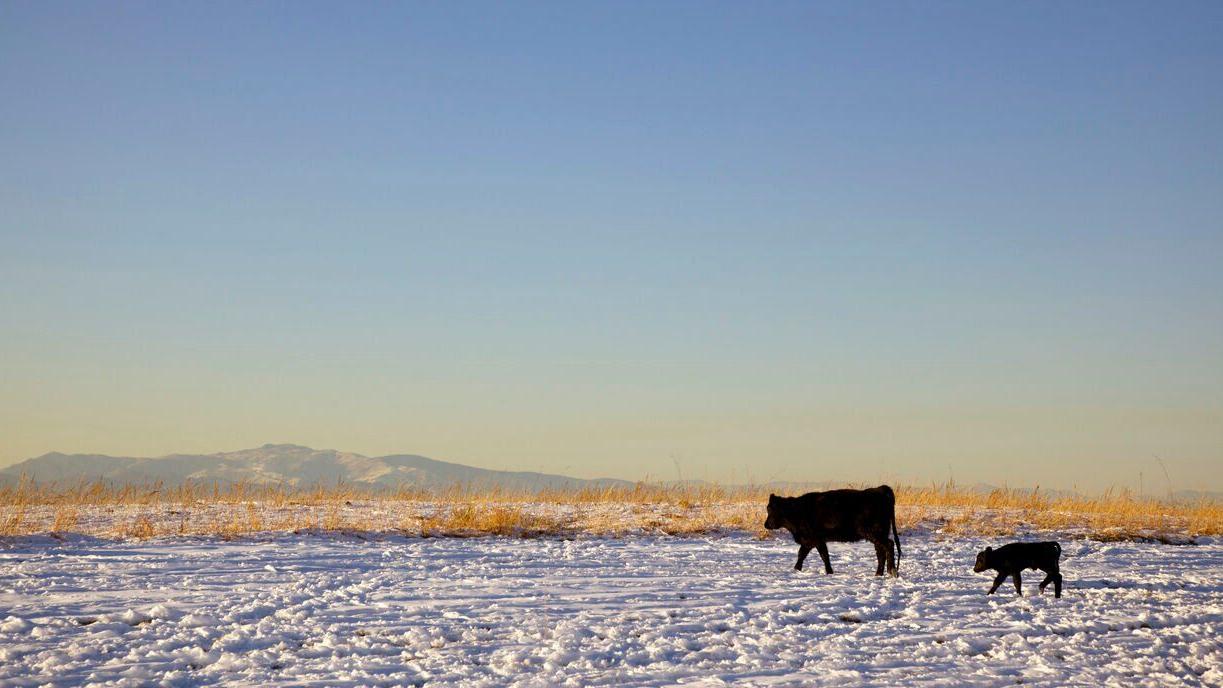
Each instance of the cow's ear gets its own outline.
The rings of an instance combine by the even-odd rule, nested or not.
[[[986,550],[985,551],[986,553],[990,553],[994,550],[992,550],[992,546],[987,546]]]
[[[776,495],[772,493],[770,493],[769,497],[770,501],[772,501],[776,500]]]

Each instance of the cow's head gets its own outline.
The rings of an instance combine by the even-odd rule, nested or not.
[[[770,494],[767,509],[767,517],[765,523],[765,529],[774,530],[784,527],[784,500],[774,494]]]
[[[981,572],[987,570],[989,568],[989,555],[993,552],[992,547],[988,547],[983,551],[978,553],[975,564],[973,568],[974,572]]]

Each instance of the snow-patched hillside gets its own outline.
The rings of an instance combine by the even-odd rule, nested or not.
[[[328,449],[320,450],[293,444],[268,444],[257,448],[203,455],[177,454],[156,458],[122,457],[99,455],[49,453],[0,470],[0,483],[14,483],[23,478],[45,483],[69,484],[100,479],[119,484],[142,484],[159,481],[171,486],[186,481],[283,485],[293,487],[339,483],[368,488],[397,488],[403,486],[434,489],[461,486],[515,490],[568,489],[588,487],[631,486],[630,482],[611,479],[587,480],[539,472],[491,470],[406,454],[373,457]]]
[[[869,545],[833,545],[834,576],[791,570],[796,547],[782,540],[759,541],[739,535],[707,538],[632,537],[624,539],[429,539],[281,536],[253,543],[190,539],[120,542],[89,539],[9,541],[0,554],[0,685],[426,685],[725,685],[1066,685],[1221,685],[1223,674],[1223,542],[1189,546],[1064,540],[1064,598],[1036,595],[1037,573],[1028,576],[1027,597],[985,594],[991,577],[969,570],[982,540],[908,537],[900,579],[875,578]]]

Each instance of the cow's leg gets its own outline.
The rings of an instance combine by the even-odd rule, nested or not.
[[[830,561],[829,554],[826,543],[822,541],[816,543],[816,548],[824,564],[826,574],[832,574],[833,570]]]
[[[881,541],[873,541],[877,559],[877,568],[875,574],[877,576],[882,576],[884,573],[885,563],[888,557],[887,550]]]
[[[987,594],[993,595],[997,589],[1008,576],[1009,574],[1005,572],[1000,572],[996,577],[991,588],[989,590]]]
[[[1049,570],[1044,580],[1040,583],[1039,588],[1040,592],[1042,593],[1048,585],[1056,579],[1057,574],[1053,571]]]
[[[811,547],[806,545],[800,545],[797,561],[795,565],[795,570],[801,571],[805,560],[811,549]]]
[[[1021,579],[1020,569],[1016,569],[1013,574],[1013,577],[1017,595],[1022,596]]]
[[[889,574],[894,577],[898,577],[898,572],[895,554],[895,546],[891,539],[885,537],[885,542],[887,549],[887,569]]]

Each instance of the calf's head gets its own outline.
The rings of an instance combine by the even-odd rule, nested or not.
[[[767,507],[767,517],[765,523],[765,529],[774,530],[784,527],[786,519],[784,514],[785,510],[785,501],[781,498],[771,493]]]
[[[992,547],[987,547],[985,550],[978,553],[974,567],[974,572],[981,572],[987,570],[989,567],[989,555],[993,552]]]

